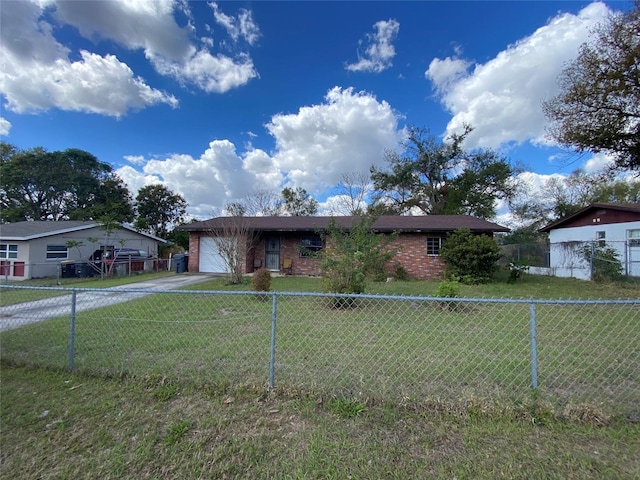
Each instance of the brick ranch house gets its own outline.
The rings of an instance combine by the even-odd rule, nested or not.
[[[320,232],[327,228],[332,218],[337,225],[346,229],[358,222],[360,218],[351,216],[333,217],[218,217],[181,226],[179,229],[189,231],[189,252],[188,268],[190,272],[224,273],[227,269],[213,238],[234,230],[234,222],[242,221],[242,229],[250,232],[254,240],[247,252],[243,273],[250,273],[261,267],[277,272],[301,276],[314,276],[319,274],[319,260],[308,253],[324,248]],[[509,232],[508,228],[475,217],[464,215],[428,215],[424,216],[379,216],[373,224],[373,230],[377,233],[399,232],[391,244],[391,248],[397,248],[397,253],[386,266],[391,273],[394,264],[402,265],[411,278],[420,279],[440,278],[445,265],[438,252],[447,234],[461,228],[469,228],[472,233],[492,236],[496,232]]]

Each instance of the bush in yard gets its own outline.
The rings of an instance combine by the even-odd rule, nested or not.
[[[449,280],[442,281],[438,284],[438,288],[436,292],[437,297],[445,298],[449,298],[449,299],[458,297],[460,293],[460,285],[457,277],[453,277]],[[440,302],[440,305],[444,308],[450,310],[454,310],[456,307],[456,302],[452,301]]]
[[[498,268],[497,262],[501,256],[501,249],[494,239],[486,235],[473,234],[468,228],[453,231],[443,243],[440,252],[440,256],[446,263],[445,273],[447,277],[456,276],[463,279],[464,283],[484,283],[492,279]]]
[[[366,285],[365,276],[362,270],[362,254],[356,251],[350,258],[346,255],[342,255],[337,258],[325,258],[322,265],[323,271],[323,285],[325,290],[332,293],[345,294],[360,294],[364,293]],[[355,305],[355,299],[352,297],[336,297],[332,299],[332,306],[342,308],[351,307]]]
[[[402,264],[398,263],[396,263],[393,268],[394,270],[394,274],[393,278],[396,280],[401,281],[405,281],[409,280],[409,274]]]
[[[387,248],[392,236],[374,233],[372,227],[375,217],[361,217],[357,224],[352,225],[350,229],[340,228],[332,218],[326,230],[323,234],[325,247],[320,256],[322,261],[321,265],[324,288],[327,292],[343,294],[359,294],[364,293],[367,279],[376,279],[386,275],[384,268],[394,253]],[[353,298],[337,298],[333,306],[354,306]]]
[[[265,268],[260,268],[253,273],[252,280],[252,287],[254,291],[259,292],[266,292],[270,291],[271,274],[269,270]]]
[[[508,266],[509,272],[509,278],[508,282],[513,283],[515,282],[524,275],[524,273],[528,271],[530,267],[528,264],[521,262],[510,262]]]
[[[594,281],[602,282],[603,281],[613,281],[622,280],[623,276],[623,267],[617,251],[610,247],[595,244],[585,246],[583,250],[583,256],[585,260],[591,264],[592,270],[592,277]]]

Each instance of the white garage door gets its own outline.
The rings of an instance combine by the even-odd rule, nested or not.
[[[199,271],[205,273],[228,273],[228,268],[224,260],[219,253],[217,246],[213,238],[209,237],[200,237],[199,256]]]

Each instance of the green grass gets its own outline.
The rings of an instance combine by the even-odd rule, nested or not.
[[[491,398],[497,409],[527,400],[530,390],[529,304],[461,302],[453,309],[445,308],[437,301],[362,299],[356,308],[334,309],[327,298],[283,295],[278,298],[275,379],[277,388],[334,394],[360,401],[371,399],[420,402],[427,397],[465,404],[469,398]],[[246,290],[244,285],[229,287],[221,279],[190,287],[205,290],[229,290],[229,294],[162,293],[107,307],[76,313],[74,369],[95,374],[140,376],[155,375],[195,383],[222,383],[266,387],[269,378],[272,302],[259,301],[252,295],[232,295],[233,290]],[[568,404],[605,403],[607,416],[613,408],[632,412],[636,405],[634,398],[640,390],[636,373],[640,369],[637,305],[538,305],[539,386],[544,398],[553,402],[558,413]],[[2,358],[17,365],[41,365],[61,368],[68,364],[69,319],[63,316],[5,332],[0,339]],[[273,278],[273,290],[317,289],[319,279]],[[407,287],[434,288],[426,282],[406,282]],[[546,286],[532,282],[528,290],[532,295]],[[400,282],[376,285],[381,288],[397,288]],[[558,283],[554,292],[562,292]]]
[[[314,396],[279,394],[267,395],[259,388],[230,389],[224,385],[174,386],[170,395],[157,395],[168,383],[160,378],[136,379],[110,379],[50,370],[18,368],[3,365],[0,387],[2,448],[0,452],[0,477],[16,479],[142,479],[252,478],[259,479],[363,479],[368,478],[413,479],[433,478],[456,479],[631,479],[640,477],[640,424],[614,422],[605,426],[552,419],[541,425],[531,414],[485,414],[482,409],[449,410],[438,404],[404,406],[392,403],[362,403]]]
[[[640,362],[638,305],[537,305],[541,389],[532,397],[529,387],[529,304],[461,303],[451,310],[435,302],[365,299],[354,308],[334,309],[325,298],[282,295],[277,300],[276,389],[268,395],[272,303],[233,293],[250,289],[249,285],[230,286],[220,279],[186,287],[203,293],[163,293],[76,314],[75,373],[65,373],[68,361],[69,318],[55,318],[1,333],[0,478],[162,478],[273,478],[292,479],[425,478],[628,479],[640,477],[640,413],[637,402]],[[594,284],[566,279],[526,276],[521,283],[462,286],[462,295],[472,298],[639,298],[637,284]],[[434,296],[439,282],[408,282],[371,283],[366,293],[418,296]],[[321,284],[317,278],[273,277],[272,291],[317,292]],[[207,295],[206,290],[229,291],[220,295]]]
[[[508,276],[507,272],[501,272],[494,282],[477,285],[461,285],[460,297],[475,298],[524,298],[553,299],[640,299],[640,282],[633,280],[622,282],[592,282],[574,279],[532,275],[525,275],[515,283],[507,283]],[[438,289],[439,281],[410,281],[368,282],[365,294],[412,296],[435,296]],[[322,288],[322,280],[316,277],[272,277],[270,290],[280,292],[320,292]],[[221,290],[244,291],[252,289],[248,278],[244,284],[231,286],[222,278],[217,278],[186,288],[201,290]]]

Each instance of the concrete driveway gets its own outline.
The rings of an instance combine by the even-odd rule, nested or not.
[[[161,291],[173,290],[202,282],[216,277],[212,275],[200,274],[182,274],[173,276],[138,282],[120,286],[97,290],[84,291],[78,290],[76,294],[76,312],[84,311],[125,302]],[[71,294],[63,295],[34,301],[0,307],[0,331],[10,330],[28,324],[37,322],[51,318],[71,315]]]

